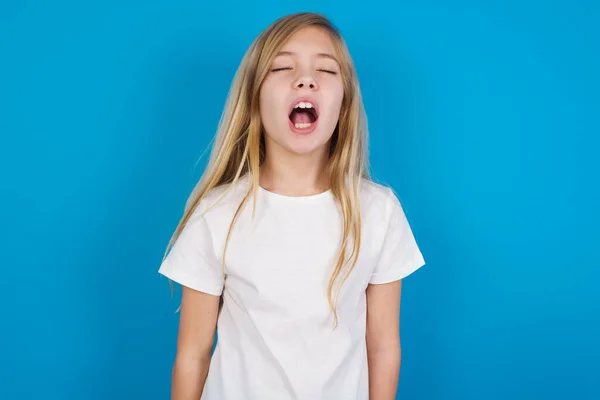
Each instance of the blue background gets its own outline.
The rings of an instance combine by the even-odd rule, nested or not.
[[[371,155],[375,176],[397,189],[428,265],[405,280],[401,318],[403,360],[398,399],[600,399],[599,210],[600,4],[593,1],[452,1],[352,2],[326,1],[311,10],[327,13],[342,30],[357,65],[371,129]],[[2,254],[0,399],[168,399],[177,325],[177,297],[171,298],[167,282],[156,273],[168,241],[181,215],[185,199],[202,171],[206,156],[197,163],[215,131],[233,74],[252,39],[279,15],[302,10],[297,2],[90,1],[2,2],[0,6],[0,147]]]

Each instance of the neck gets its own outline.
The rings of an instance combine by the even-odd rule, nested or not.
[[[260,169],[260,185],[267,190],[280,194],[288,196],[307,196],[321,193],[329,189],[328,162],[328,156],[325,151],[317,152],[305,155],[301,155],[279,152],[267,151],[265,159]]]

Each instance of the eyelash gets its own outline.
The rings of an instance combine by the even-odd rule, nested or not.
[[[276,68],[271,70],[272,72],[276,72],[284,70],[290,70],[293,68],[289,67],[283,67],[281,68]],[[338,73],[336,72],[331,70],[323,69],[319,69],[316,71],[319,71],[335,75]]]

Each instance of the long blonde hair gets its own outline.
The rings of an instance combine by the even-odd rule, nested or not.
[[[330,34],[339,57],[344,94],[338,123],[331,139],[330,155],[328,169],[331,190],[340,207],[343,217],[342,241],[328,287],[328,300],[337,322],[336,305],[341,288],[354,267],[359,253],[361,238],[361,220],[359,202],[359,190],[362,179],[370,179],[367,152],[367,124],[358,81],[354,65],[346,45],[339,31],[325,16],[314,13],[297,13],[282,17],[273,23],[257,37],[246,52],[234,78],[219,125],[209,161],[203,175],[187,200],[184,213],[167,247],[165,258],[193,212],[208,192],[219,186],[237,182],[241,176],[249,174],[251,183],[249,189],[239,206],[230,225],[223,252],[223,270],[225,266],[225,254],[232,229],[240,211],[252,194],[254,198],[253,213],[259,184],[259,168],[265,158],[265,146],[259,109],[259,92],[273,59],[283,44],[298,30],[311,26],[323,28]],[[346,269],[341,281],[338,279]]]

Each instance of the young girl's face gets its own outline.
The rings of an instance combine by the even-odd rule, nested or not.
[[[319,27],[307,27],[298,31],[284,44],[273,62],[261,88],[260,97],[260,113],[265,132],[265,138],[268,150],[274,146],[296,154],[307,154],[328,150],[328,144],[338,121],[343,97],[343,85],[334,45],[328,32]]]

